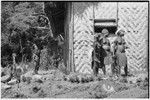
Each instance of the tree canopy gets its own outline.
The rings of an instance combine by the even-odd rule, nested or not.
[[[2,43],[1,49],[2,47],[2,58],[7,58],[11,58],[11,53],[15,52],[17,54],[18,58],[18,59],[24,55],[24,54],[28,56],[30,55],[31,57],[32,53],[32,45],[35,44],[40,50],[43,49],[44,46],[47,45],[47,40],[49,36],[52,36],[52,34],[51,30],[49,26],[49,21],[44,12],[44,2],[2,2],[2,19],[1,17],[2,25],[2,35],[1,39]],[[9,51],[10,53],[7,52]],[[5,59],[7,60],[9,59]],[[6,57],[7,56],[9,57]]]

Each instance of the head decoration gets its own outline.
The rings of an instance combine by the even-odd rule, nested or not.
[[[109,33],[107,29],[103,29],[102,32],[102,34],[108,34]]]
[[[116,33],[116,35],[120,36],[124,36],[125,32],[124,30],[118,30]]]
[[[102,32],[103,36],[108,36],[109,32],[107,29],[103,29]]]

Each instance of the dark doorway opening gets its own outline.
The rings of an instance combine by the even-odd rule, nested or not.
[[[109,31],[109,35],[114,34],[115,34],[116,30],[117,32],[117,27],[115,26],[96,26],[94,27],[95,33],[101,33],[103,29],[107,29]]]
[[[57,55],[61,56],[61,58],[63,61],[66,67],[66,62],[67,56],[66,58],[67,54],[66,55],[67,51],[67,45],[68,45],[66,33],[66,23],[67,19],[68,7],[67,2],[45,2],[45,12],[48,17],[49,18],[52,30],[53,36],[56,42],[50,48],[56,48],[55,53],[56,57]]]
[[[64,35],[65,30],[64,29],[67,11],[67,6],[66,2],[45,2],[45,11],[51,23],[51,25],[54,37],[56,37],[61,34],[64,38],[65,37],[65,33]]]
[[[94,29],[95,33],[101,33],[103,29],[107,29],[109,31],[109,35],[114,34],[115,34],[115,33],[117,30],[117,24],[116,19],[95,19],[94,22]]]

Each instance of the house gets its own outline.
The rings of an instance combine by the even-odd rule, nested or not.
[[[116,30],[121,29],[125,30],[125,40],[127,44],[130,48],[126,50],[126,54],[128,59],[128,63],[129,71],[132,72],[136,71],[137,72],[146,70],[148,67],[148,34],[148,2],[64,2],[64,5],[65,13],[63,13],[64,18],[62,24],[61,24],[61,22],[57,20],[57,26],[62,25],[65,39],[65,50],[64,54],[65,62],[66,65],[68,70],[75,72],[88,73],[92,73],[91,64],[91,58],[90,53],[93,48],[93,44],[95,40],[94,38],[94,34],[101,31],[103,28],[107,28],[109,30],[110,34],[115,34]],[[58,31],[61,30],[58,28],[54,30]]]

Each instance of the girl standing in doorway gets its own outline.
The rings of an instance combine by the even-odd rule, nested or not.
[[[118,67],[118,70],[117,68],[119,76],[121,73],[121,67],[124,67],[124,72],[126,77],[128,74],[127,59],[125,52],[125,50],[127,47],[125,41],[123,37],[124,37],[124,33],[126,33],[122,30],[119,30],[117,33],[117,37],[115,41],[117,44],[117,48],[116,53],[118,65],[117,63]]]

